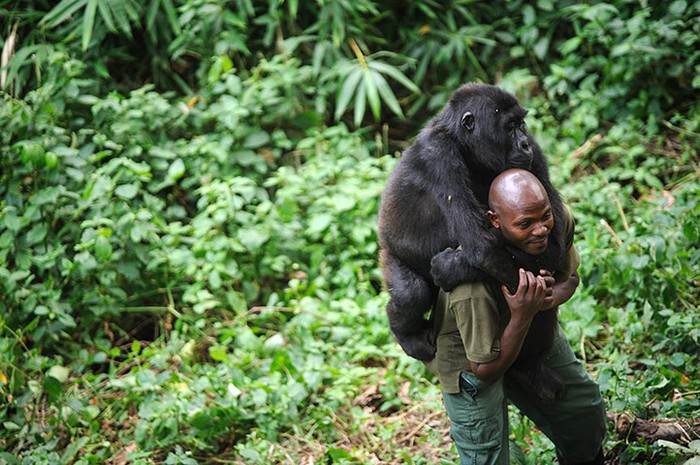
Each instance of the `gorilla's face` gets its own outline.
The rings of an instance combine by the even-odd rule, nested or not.
[[[511,141],[512,147],[510,152],[509,163],[512,167],[530,170],[533,158],[533,143],[529,134],[526,129],[524,118],[526,112],[519,107],[517,108],[522,111],[522,116],[516,116],[504,125],[504,137]]]
[[[481,85],[467,85],[457,91],[446,107],[445,116],[449,121],[455,137],[464,150],[465,155],[473,159],[466,161],[498,174],[508,168],[517,168],[530,169],[534,154],[535,143],[526,128],[524,121],[527,111],[523,109],[512,95],[493,86]]]

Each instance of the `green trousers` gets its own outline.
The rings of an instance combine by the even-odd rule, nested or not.
[[[594,459],[603,444],[606,430],[605,406],[598,386],[586,372],[581,362],[577,360],[560,327],[545,363],[559,374],[566,384],[566,398],[552,403],[547,403],[521,389],[510,380],[501,379],[492,385],[487,385],[470,373],[462,373],[460,382],[461,392],[457,394],[443,393],[444,404],[451,423],[450,433],[459,453],[461,465],[509,465],[509,433],[507,402],[511,402],[552,440],[559,454],[572,462],[586,462]]]

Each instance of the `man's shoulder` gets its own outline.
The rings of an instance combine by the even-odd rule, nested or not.
[[[489,281],[477,281],[479,282],[462,283],[449,292],[449,300],[453,302],[458,301],[480,298],[481,299],[485,298],[492,299],[495,297],[495,293],[499,288],[497,283]]]

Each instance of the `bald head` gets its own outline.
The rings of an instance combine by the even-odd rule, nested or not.
[[[505,241],[532,255],[537,255],[545,251],[548,241],[548,237],[554,225],[554,221],[548,196],[546,191],[538,178],[528,171],[520,169],[510,169],[499,174],[491,184],[488,201],[489,205],[488,217],[493,227],[500,232]]]
[[[496,213],[501,212],[505,208],[512,210],[518,209],[524,199],[538,201],[548,201],[548,196],[543,186],[537,177],[530,172],[522,169],[509,169],[498,175],[493,181],[490,187],[488,200],[489,206]]]

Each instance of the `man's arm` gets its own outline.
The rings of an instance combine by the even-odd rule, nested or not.
[[[480,380],[488,384],[492,384],[502,377],[515,360],[519,353],[532,321],[537,312],[553,307],[553,288],[547,285],[545,278],[519,269],[519,283],[515,293],[511,295],[505,286],[501,286],[511,312],[511,317],[501,337],[500,346],[500,352],[497,358],[490,362],[484,363],[471,362],[471,370]]]

